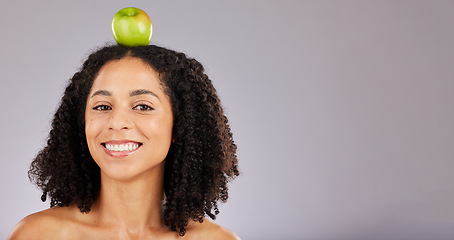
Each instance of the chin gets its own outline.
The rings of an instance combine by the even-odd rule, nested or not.
[[[119,162],[115,163],[110,162],[108,163],[97,163],[101,170],[101,181],[102,179],[106,180],[109,179],[122,182],[128,182],[141,179],[142,178],[153,178],[156,176],[163,175],[164,169],[164,161],[158,162],[156,164],[150,165],[145,166],[137,164],[137,162],[129,161],[125,161],[120,163]]]

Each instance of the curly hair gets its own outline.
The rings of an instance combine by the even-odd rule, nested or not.
[[[206,215],[214,220],[219,212],[217,204],[218,200],[225,202],[228,198],[228,181],[239,175],[236,152],[237,148],[233,140],[232,134],[215,89],[200,63],[194,59],[188,58],[185,54],[154,45],[134,47],[133,48],[115,45],[101,47],[91,54],[70,80],[54,116],[46,146],[39,152],[31,164],[28,174],[31,181],[43,191],[42,202],[50,197],[50,207],[76,204],[82,213],[88,213],[100,190],[100,169],[93,159],[88,149],[85,132],[85,109],[87,98],[94,80],[102,67],[109,61],[129,57],[139,58],[158,72],[165,92],[170,98],[174,119],[172,143],[165,161],[164,178],[164,189],[166,200],[163,205],[164,223],[173,231],[177,231],[180,236],[184,236],[189,219],[201,222]]]

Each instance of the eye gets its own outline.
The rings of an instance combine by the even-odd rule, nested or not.
[[[104,111],[111,110],[111,107],[107,105],[98,105],[94,107],[93,110]]]
[[[153,108],[147,105],[143,104],[138,104],[140,105],[136,105],[133,109],[141,111],[149,111],[154,110]]]

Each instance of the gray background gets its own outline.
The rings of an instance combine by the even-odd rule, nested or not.
[[[454,239],[454,126],[454,1],[172,1],[38,1],[2,0],[0,4],[0,67],[1,155],[0,170],[1,195],[0,214],[0,238],[4,239],[15,224],[26,215],[47,208],[49,203],[41,203],[39,191],[29,182],[26,174],[29,164],[46,139],[50,121],[67,81],[78,68],[91,50],[113,40],[110,30],[111,19],[118,10],[127,6],[137,6],[149,13],[154,25],[153,43],[181,51],[201,61],[214,82],[230,120],[239,153],[242,175],[230,185],[230,201],[221,207],[221,213],[216,222],[232,230],[244,239],[311,239],[318,240],[393,239],[431,240]]]

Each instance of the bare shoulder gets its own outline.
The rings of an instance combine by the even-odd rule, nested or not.
[[[64,232],[65,227],[65,223],[64,219],[69,213],[68,209],[60,208],[51,208],[30,215],[24,218],[14,227],[9,236],[8,240],[36,239],[55,239],[59,238],[58,233]]]
[[[240,238],[234,233],[228,229],[217,224],[207,219],[203,219],[205,220],[201,223],[197,222],[191,222],[188,226],[188,234],[190,239],[198,239],[202,240],[206,239],[215,240],[240,240]]]

